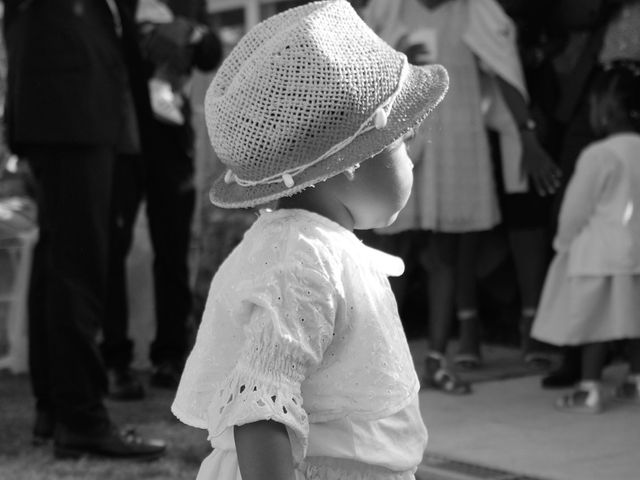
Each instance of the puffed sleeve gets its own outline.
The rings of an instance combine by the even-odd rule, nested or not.
[[[309,427],[307,414],[304,409],[301,391],[301,385],[308,372],[319,365],[333,334],[336,305],[335,287],[331,283],[327,275],[304,264],[291,264],[275,268],[255,278],[249,280],[238,287],[247,293],[245,299],[250,308],[249,320],[244,327],[245,341],[235,366],[217,391],[207,411],[210,439],[222,434],[227,428],[263,420],[271,420],[284,424],[288,431],[295,463],[299,463],[306,454]]]

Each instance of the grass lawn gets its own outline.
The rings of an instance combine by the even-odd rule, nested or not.
[[[33,419],[33,402],[28,376],[14,376],[0,371],[0,480],[59,480],[76,479],[91,480],[166,479],[179,480],[194,479],[201,461],[210,451],[206,431],[189,427],[178,422],[168,409],[174,396],[172,392],[155,389],[148,389],[147,399],[137,402],[108,402],[108,407],[115,422],[120,426],[131,425],[144,435],[165,439],[168,444],[168,454],[160,460],[144,463],[131,461],[83,459],[75,461],[60,461],[53,458],[51,446],[35,447],[31,446],[31,431]]]

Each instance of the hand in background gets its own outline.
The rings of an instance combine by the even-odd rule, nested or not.
[[[523,152],[522,153],[522,175],[526,175],[531,181],[536,192],[541,196],[552,195],[560,188],[562,172],[553,162],[548,154],[540,144],[534,131],[524,131],[521,136]]]

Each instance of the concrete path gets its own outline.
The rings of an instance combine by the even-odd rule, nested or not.
[[[556,397],[565,391],[548,391],[540,388],[540,375],[521,378],[476,383],[474,395],[466,397],[453,397],[435,391],[423,390],[420,395],[422,415],[431,435],[423,466],[418,472],[418,478],[426,480],[462,479],[510,480],[530,478],[561,480],[640,480],[640,406],[610,401],[604,413],[597,415],[558,412],[553,406]],[[627,366],[615,365],[605,371],[605,382],[610,389],[622,379]],[[476,465],[492,468],[472,468]]]

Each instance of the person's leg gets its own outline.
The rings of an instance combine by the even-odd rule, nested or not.
[[[548,238],[546,229],[542,227],[533,227],[529,228],[509,228],[508,237],[516,272],[521,301],[521,307],[520,328],[523,353],[525,362],[537,367],[546,368],[550,367],[551,359],[549,352],[549,348],[540,342],[532,339],[530,335],[531,329],[536,313],[540,295],[544,284],[547,266],[548,250]]]
[[[431,234],[427,253],[428,259],[427,263],[428,275],[429,321],[428,335],[430,351],[435,352],[445,356],[450,338],[453,322],[456,298],[456,272],[460,235],[435,232]]]
[[[151,240],[154,253],[153,271],[155,291],[155,308],[157,323],[156,336],[151,346],[151,359],[156,368],[152,381],[156,386],[172,388],[177,385],[188,347],[188,330],[192,304],[192,296],[189,271],[189,255],[193,216],[195,204],[194,163],[190,129],[166,125],[156,122],[154,126],[157,140],[147,163],[147,210]]]
[[[46,319],[46,312],[43,300],[46,296],[46,257],[47,245],[46,206],[43,201],[41,188],[39,188],[41,173],[38,162],[31,161],[30,165],[35,178],[36,196],[36,201],[39,211],[39,237],[33,252],[32,265],[28,295],[28,317],[29,367],[32,389],[36,402],[36,417],[33,430],[33,444],[42,444],[52,437],[55,423],[53,400],[51,396],[51,382],[49,368],[49,350]]]
[[[627,341],[627,354],[629,362],[629,373],[623,382],[616,388],[615,395],[617,399],[639,403],[640,403],[640,339],[631,339]]]
[[[630,373],[634,375],[640,375],[640,339],[631,339],[627,341],[628,355],[630,367]]]
[[[480,328],[480,322],[478,313],[476,263],[479,252],[481,232],[471,232],[460,235],[459,250],[456,268],[457,300],[456,316],[459,327],[459,341],[458,352],[454,360],[457,365],[463,368],[477,368],[481,363]]]
[[[601,379],[607,353],[607,343],[603,342],[584,344],[581,349],[582,353],[582,379],[572,393],[560,397],[557,402],[557,407],[562,410],[573,411],[585,413],[599,413],[603,410],[601,388]]]
[[[426,361],[426,373],[425,382],[434,388],[439,389],[446,393],[459,394],[465,394],[470,393],[470,385],[456,376],[449,366],[446,359],[446,353],[453,323],[456,295],[456,269],[459,250],[460,235],[434,232],[430,235],[430,239],[426,254],[425,266],[428,272],[429,322],[428,334],[429,350]]]
[[[576,383],[581,377],[582,373],[581,360],[581,346],[567,346],[561,348],[561,362],[559,366],[541,379],[541,386],[546,389],[563,388],[569,387]]]
[[[51,401],[57,422],[75,430],[93,431],[105,428],[111,423],[102,399],[107,387],[105,371],[95,340],[101,326],[104,309],[107,249],[107,222],[113,163],[113,158],[108,150],[95,148],[41,148],[32,150],[29,156],[38,169],[37,177],[40,190],[39,202],[39,222],[41,237],[37,250],[34,268],[37,272],[31,284],[31,305],[41,304],[33,310],[32,324],[40,326],[33,332],[32,342],[37,342],[46,356]],[[38,376],[45,376],[40,364]]]
[[[103,400],[107,390],[107,376],[97,343],[97,337],[102,325],[105,307],[108,252],[108,220],[111,195],[111,185],[115,158],[110,147],[58,147],[34,148],[28,153],[33,162],[40,165],[39,186],[41,192],[39,206],[39,224],[44,233],[40,256],[45,285],[44,289],[37,287],[38,283],[32,283],[32,302],[39,300],[43,305],[38,313],[44,320],[45,326],[41,333],[46,336],[45,348],[51,401],[55,422],[54,455],[59,458],[74,457],[91,454],[115,458],[156,458],[164,452],[165,444],[159,441],[146,441],[132,432],[121,432],[112,424]]]
[[[110,374],[110,397],[119,400],[133,400],[143,398],[145,393],[141,382],[130,368],[133,357],[133,343],[128,337],[129,321],[126,262],[132,244],[135,222],[142,199],[144,186],[144,176],[142,160],[139,155],[119,155],[116,162],[109,222],[109,245],[108,280],[106,312],[103,328],[103,340],[101,346],[103,357]]]

